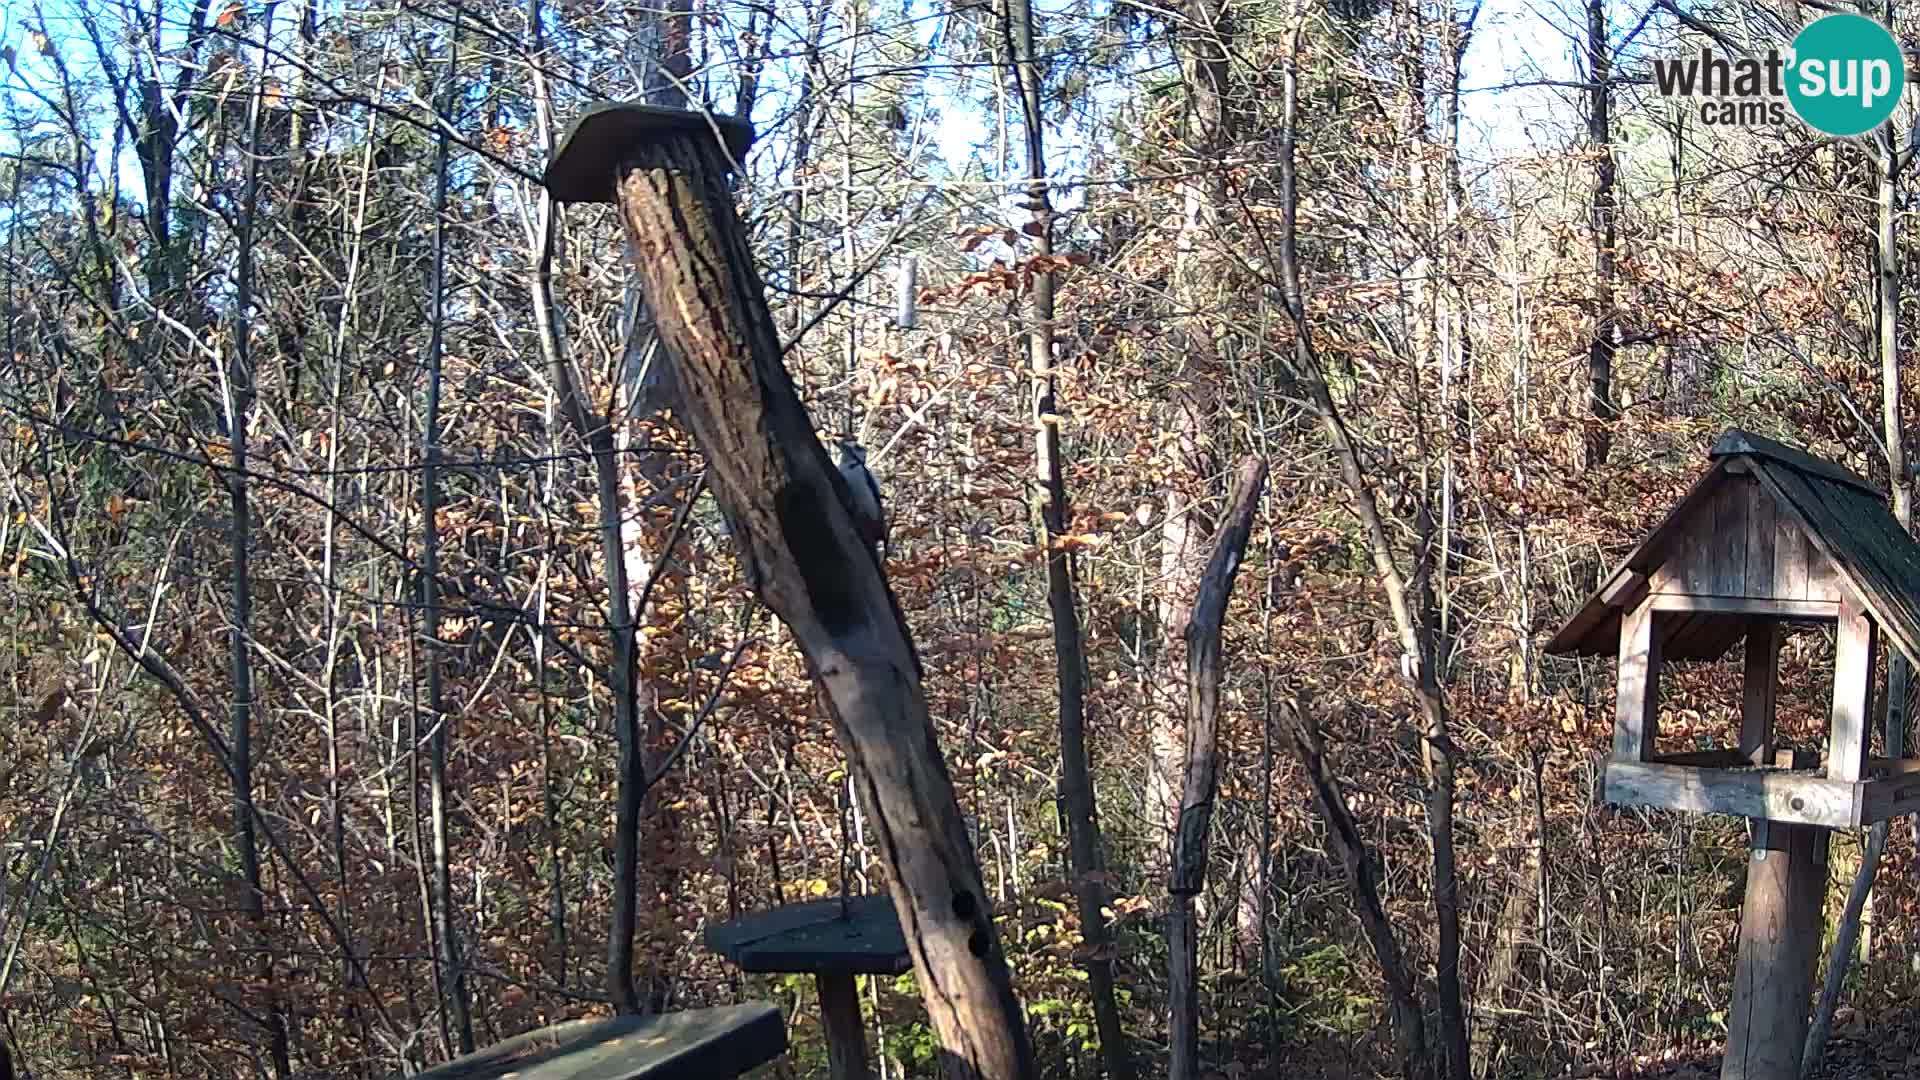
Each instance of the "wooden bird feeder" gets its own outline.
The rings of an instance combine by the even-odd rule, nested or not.
[[[1868,757],[1875,656],[1881,634],[1910,661],[1920,661],[1920,548],[1887,510],[1884,493],[1847,469],[1788,446],[1736,430],[1725,433],[1710,451],[1712,467],[1545,647],[1551,654],[1619,657],[1614,733],[1603,789],[1607,802],[1747,817],[1753,831],[1736,987],[1722,1080],[1797,1078],[1821,926],[1828,830],[1852,828],[1920,810],[1920,762],[1900,759],[1904,747],[1891,744],[1886,758]],[[1741,721],[1735,745],[1685,750],[1658,748],[1659,673],[1664,661],[1717,659],[1745,641]],[[1825,754],[1776,750],[1773,729],[1780,645],[1785,631],[1806,623],[1836,627],[1835,673]]]
[[[814,974],[819,995],[832,1080],[866,1080],[871,1074],[855,980],[856,975],[900,975],[911,969],[911,959],[894,905],[888,897],[875,895],[788,905],[710,928],[705,935],[706,946],[747,972]]]
[[[419,1080],[634,1080],[678,1080],[685,1077],[737,1077],[782,1055],[788,1042],[780,1011],[770,1004],[755,1003],[661,1014],[649,1017],[619,1016],[604,1019],[570,1021],[517,1036],[419,1074]]]

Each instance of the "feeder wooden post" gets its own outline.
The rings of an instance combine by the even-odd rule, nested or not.
[[[831,1080],[871,1080],[872,1075],[855,976],[898,976],[911,968],[911,958],[893,902],[883,896],[861,896],[789,905],[709,927],[704,937],[708,946],[747,972],[812,973],[820,996],[822,1024],[827,1044]]]
[[[821,1002],[823,1022],[829,1054],[829,1075],[832,1080],[871,1080],[872,1072],[868,1059],[865,1035],[855,976],[844,972],[821,972],[814,977]]]
[[[1853,782],[1861,780],[1864,774],[1870,727],[1870,711],[1877,640],[1876,627],[1861,605],[1848,596],[1842,602],[1836,626],[1835,676],[1831,710],[1828,777]]]
[[[1643,761],[1653,758],[1658,729],[1657,710],[1662,659],[1655,627],[1653,597],[1645,596],[1621,613],[1614,749],[1614,760]]]
[[[1734,989],[1721,1080],[1798,1080],[1808,1022],[1811,989],[1822,928],[1829,831],[1822,827],[1754,820]]]
[[[969,1080],[1025,1080],[1035,1074],[1031,1049],[969,835],[927,709],[920,664],[877,554],[855,524],[844,480],[831,461],[783,363],[783,351],[726,177],[752,136],[745,122],[628,104],[595,107],[576,121],[543,179],[558,200],[617,202],[641,287],[682,393],[676,413],[702,449],[709,487],[725,516],[750,586],[789,628],[825,698],[867,812],[947,1076]]]

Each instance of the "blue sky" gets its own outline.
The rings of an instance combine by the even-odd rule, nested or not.
[[[1486,0],[1464,70],[1463,150],[1469,161],[1487,164],[1509,155],[1560,152],[1577,140],[1581,113],[1572,103],[1577,91],[1565,86],[1514,86],[1532,80],[1576,82],[1581,70],[1576,51],[1584,36],[1584,13],[1579,0]],[[27,41],[26,26],[44,17],[56,42],[81,35],[72,0],[48,0],[39,12],[27,3],[0,4],[0,43],[14,47],[22,73],[45,86],[52,74]],[[991,134],[985,117],[975,108],[951,107],[943,110],[947,119],[930,135],[939,155],[958,168]],[[1080,171],[1071,150],[1085,148],[1072,132],[1055,129],[1049,134],[1056,170],[1064,175]],[[914,0],[915,25],[924,43],[947,21],[928,17],[929,0]],[[1645,5],[1614,6],[1612,10],[1615,41],[1640,17]],[[62,51],[71,64],[92,51],[79,39]],[[1040,17],[1066,8],[1070,0],[1040,0]],[[927,88],[937,96],[946,93],[937,83]],[[0,77],[12,82],[19,78],[0,69]],[[137,184],[137,175],[122,175]]]

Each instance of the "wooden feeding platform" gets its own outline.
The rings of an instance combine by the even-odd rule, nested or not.
[[[737,1077],[782,1055],[788,1042],[780,1011],[770,1004],[752,1003],[667,1013],[648,1017],[627,1016],[567,1022],[520,1035],[419,1074],[419,1080],[490,1080],[512,1077],[516,1080],[678,1080],[695,1077]]]
[[[1903,702],[1887,714],[1887,757],[1869,758],[1876,653],[1883,639],[1911,662],[1920,660],[1920,547],[1887,509],[1884,493],[1840,465],[1736,429],[1723,434],[1710,452],[1711,467],[1545,647],[1550,654],[1618,657],[1614,729],[1603,794],[1610,803],[1742,816],[1752,821],[1739,951],[1722,1080],[1798,1080],[1808,1020],[1809,991],[1821,935],[1829,833],[1920,811],[1920,761],[1904,759]],[[1718,659],[1743,640],[1742,704],[1736,745],[1664,754],[1658,750],[1660,669],[1669,661]],[[1780,644],[1788,631],[1807,624],[1835,626],[1835,668],[1825,755],[1776,748],[1774,734]]]
[[[856,975],[900,975],[911,969],[911,956],[892,900],[883,894],[787,905],[709,928],[704,937],[708,947],[748,973],[814,974],[820,998],[832,1080],[863,1080],[871,1075],[855,980]]]

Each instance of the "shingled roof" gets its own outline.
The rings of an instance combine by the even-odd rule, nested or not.
[[[1722,557],[1706,548],[1716,542],[1716,514],[1723,533],[1731,515],[1740,515],[1733,542],[1748,544],[1747,559],[1775,559],[1775,533],[1749,528],[1748,522],[1769,514],[1788,547],[1804,536],[1807,573],[1814,588],[1845,589],[1871,616],[1891,645],[1920,665],[1920,547],[1888,511],[1884,492],[1843,467],[1783,444],[1739,430],[1729,430],[1710,450],[1711,468],[1546,645],[1550,654],[1609,655],[1617,652],[1621,607],[1636,600],[1651,578],[1655,590],[1707,596],[1738,591],[1671,569],[1676,563]],[[1745,618],[1728,605],[1725,614],[1700,613],[1688,627],[1677,628],[1665,654],[1672,659],[1716,658],[1744,634]],[[1821,616],[1817,599],[1793,609],[1812,619]],[[1750,475],[1758,487],[1739,486]]]

